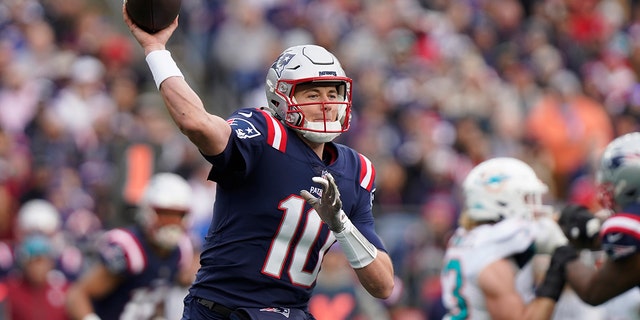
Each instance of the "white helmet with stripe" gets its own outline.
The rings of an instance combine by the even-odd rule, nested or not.
[[[474,167],[465,179],[463,186],[467,214],[473,221],[498,221],[506,218],[517,217],[530,219],[537,215],[551,215],[552,207],[543,205],[543,195],[548,192],[548,187],[537,176],[532,168],[523,161],[508,157],[500,157],[487,160]]]
[[[47,235],[52,235],[60,229],[62,222],[60,212],[53,204],[46,200],[42,199],[34,199],[26,202],[19,208],[17,219],[17,224],[18,232],[23,235],[37,233]]]
[[[301,45],[288,48],[279,56],[268,71],[266,79],[265,89],[269,108],[284,124],[296,130],[309,140],[318,143],[331,141],[343,132],[348,130],[350,122],[352,87],[352,80],[347,77],[337,58],[323,47],[315,45]],[[340,101],[331,101],[332,105],[339,105],[337,121],[325,118],[324,122],[317,122],[307,121],[300,107],[304,105],[295,101],[294,94],[297,86],[308,83],[330,85],[335,85]]]
[[[158,214],[158,210],[169,210],[180,212],[185,215],[191,210],[192,192],[191,187],[185,179],[178,175],[173,173],[164,172],[155,174],[147,184],[140,206],[139,217],[141,223],[151,234],[158,245],[168,249],[175,248],[185,233],[185,229],[184,225],[169,224],[161,226],[157,226]]]

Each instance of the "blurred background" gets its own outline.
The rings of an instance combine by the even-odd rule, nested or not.
[[[263,88],[266,69],[286,46],[314,42],[334,52],[355,84],[351,130],[337,139],[371,158],[377,169],[375,208],[377,226],[394,262],[399,289],[386,301],[371,300],[353,280],[353,274],[336,248],[327,256],[310,309],[318,319],[441,319],[439,272],[446,238],[456,225],[461,203],[459,191],[462,179],[475,164],[494,156],[513,156],[527,161],[550,188],[546,202],[559,208],[568,203],[579,203],[598,211],[593,169],[602,149],[613,138],[640,128],[640,2],[631,0],[182,0],[181,24],[168,45],[179,66],[210,112],[226,117],[238,107],[266,105]],[[196,149],[178,131],[166,113],[141,51],[122,22],[120,0],[1,0],[0,5],[0,240],[0,270],[9,275],[12,253],[22,240],[17,214],[29,201],[42,199],[52,204],[61,222],[52,232],[60,270],[70,282],[91,262],[93,241],[104,230],[130,223],[146,179],[156,171],[173,171],[190,180],[197,196],[190,222],[196,242],[204,236],[211,213],[216,184],[206,180],[208,167]],[[0,288],[0,300],[8,294]]]

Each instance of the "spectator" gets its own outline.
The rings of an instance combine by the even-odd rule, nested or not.
[[[6,317],[13,320],[25,320],[40,319],[63,320],[69,319],[65,309],[64,303],[69,284],[64,275],[55,269],[56,262],[55,253],[49,238],[41,235],[31,235],[19,241],[16,254],[18,268],[15,272],[9,275],[6,280],[6,287],[9,293],[5,307],[7,312]]]

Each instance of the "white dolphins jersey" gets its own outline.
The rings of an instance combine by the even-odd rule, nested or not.
[[[484,296],[478,284],[478,276],[486,266],[498,260],[506,258],[511,260],[516,271],[516,287],[526,304],[535,297],[534,290],[534,272],[532,264],[534,238],[531,221],[516,219],[507,219],[497,223],[481,225],[471,230],[458,228],[450,240],[445,255],[441,274],[442,294],[443,302],[448,311],[444,318],[448,320],[475,319],[491,319],[486,307]]]

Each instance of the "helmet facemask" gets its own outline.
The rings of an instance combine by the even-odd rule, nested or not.
[[[285,118],[287,125],[300,133],[305,138],[313,142],[322,143],[331,141],[344,132],[348,130],[349,124],[348,114],[350,113],[350,104],[346,102],[345,93],[347,85],[341,82],[336,83],[312,82],[306,82],[295,86],[291,92],[295,92],[296,88],[302,85],[306,84],[322,86],[330,86],[335,85],[339,97],[338,101],[323,101],[303,103],[299,103],[292,93],[291,97],[287,97],[288,107]],[[309,106],[319,107],[323,113],[323,121],[309,121],[306,117],[302,107]],[[338,109],[335,120],[326,112],[333,107]]]

